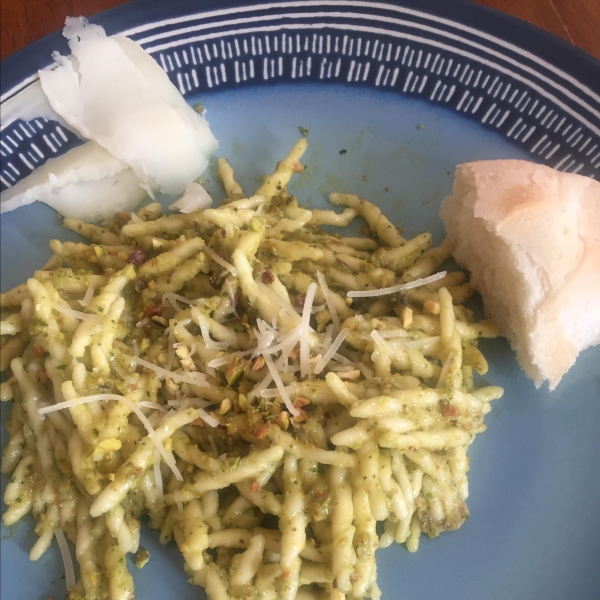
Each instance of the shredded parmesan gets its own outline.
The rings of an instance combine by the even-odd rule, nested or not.
[[[388,356],[392,357],[395,353],[391,346],[384,340],[379,331],[373,330],[371,334],[372,339],[383,349]]]
[[[183,504],[180,498],[178,491],[175,491],[174,494],[176,503],[178,510],[179,514],[183,512]]]
[[[324,275],[319,271],[317,271],[317,279],[326,303],[330,313],[333,326],[333,335],[339,330],[340,322],[339,317],[332,298],[332,295],[326,282]]]
[[[452,363],[455,357],[456,353],[455,351],[451,351],[448,355],[443,365],[436,387],[437,388],[443,387],[445,382],[446,377]]]
[[[90,304],[93,297],[94,291],[94,287],[90,285],[87,289],[85,294],[82,300],[78,301],[79,303],[82,307],[86,307]]]
[[[360,290],[347,292],[347,297],[352,298],[374,297],[392,294],[423,286],[434,282],[444,278],[447,274],[446,270],[427,277],[410,282],[386,288],[374,290]]]
[[[302,320],[299,315],[289,303],[284,300],[281,296],[268,286],[262,283],[261,288],[267,295],[281,306],[284,311],[298,323]]]
[[[310,378],[311,375],[309,357],[310,359],[309,334],[310,320],[313,303],[317,287],[317,284],[313,282],[309,286],[306,295],[304,303],[300,328],[301,328],[300,341],[300,356],[301,376]]]
[[[157,437],[153,427],[138,405],[123,396],[115,394],[97,394],[65,401],[57,404],[40,408],[38,412],[41,415],[71,407],[92,402],[101,401],[109,401],[113,400],[122,402],[135,413],[147,430],[148,436],[157,448],[165,462],[173,472],[178,480],[182,482],[183,478],[174,460],[173,456],[166,451],[161,441]]]
[[[204,315],[198,309],[197,314],[198,323],[200,327],[204,343],[207,348],[214,348],[224,350],[230,345],[225,342],[217,342],[211,339],[207,321]]]
[[[149,318],[145,318],[140,321],[136,323],[136,327],[140,328],[145,326],[145,325],[149,323]]]
[[[191,305],[196,303],[196,301],[190,300],[178,294],[171,292],[166,292],[162,297],[162,303],[165,304],[167,300],[176,311],[180,311],[181,309],[177,302],[178,301]]]
[[[237,277],[237,271],[235,267],[230,263],[225,260],[221,257],[213,250],[206,245],[203,249],[204,252],[210,256],[212,260],[224,268],[228,271],[235,277]]]
[[[333,354],[333,359],[343,364],[348,365],[354,365],[354,362],[350,360],[344,356],[338,353]]]
[[[68,591],[76,585],[74,566],[71,553],[65,536],[61,528],[57,528],[54,532],[59,548],[64,567],[66,588]]]
[[[260,395],[261,397],[268,398],[277,397],[281,395],[281,394],[278,388],[272,389],[265,389],[261,390]],[[296,383],[291,385],[284,388],[288,394],[296,393],[298,390]]]
[[[317,374],[321,373],[326,366],[336,353],[337,351],[344,341],[349,332],[349,328],[343,328],[340,332],[330,347],[325,353],[321,359],[317,364],[314,369],[314,373]]]
[[[357,362],[357,366],[366,379],[373,379],[374,377],[374,373],[362,362]]]
[[[155,372],[160,377],[168,377],[176,381],[179,381],[202,387],[209,387],[208,383],[203,375],[199,373],[181,374],[165,369],[138,357],[131,357],[135,362]]]
[[[281,379],[281,377],[275,366],[271,357],[268,353],[264,355],[266,364],[286,406],[289,412],[294,416],[298,416],[301,413],[294,407],[289,395]]]
[[[200,418],[213,428],[218,426],[219,422],[212,416],[201,408],[197,407],[196,410]]]
[[[163,497],[163,480],[161,470],[160,468],[161,458],[159,451],[155,449],[154,460],[154,464],[153,468],[155,484],[158,498],[162,503]]]
[[[53,303],[52,306],[53,309],[63,314],[76,318],[80,320],[97,320],[96,315],[86,313],[72,309]]]
[[[163,413],[167,413],[167,409],[163,406],[155,402],[147,401],[141,401],[140,403],[139,401],[139,406],[146,408],[150,408],[156,410],[157,410]]]
[[[133,211],[131,213],[131,220],[136,223],[140,223],[144,221]]]
[[[113,360],[110,364],[113,369],[122,379],[128,383],[133,384],[137,383],[137,379],[128,373],[118,364],[117,360]]]

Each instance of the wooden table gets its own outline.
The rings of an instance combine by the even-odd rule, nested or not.
[[[600,0],[475,0],[480,3],[514,15],[569,41],[600,60]],[[67,15],[81,15],[88,16],[124,3],[123,0],[1,0],[1,59],[33,41],[57,29],[61,28]]]

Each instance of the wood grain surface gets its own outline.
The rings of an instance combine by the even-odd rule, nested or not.
[[[570,42],[600,60],[600,0],[475,0],[479,3],[513,15],[550,32]],[[1,18],[1,59],[26,45],[62,26],[67,15],[88,16],[124,3],[123,0],[0,0]]]

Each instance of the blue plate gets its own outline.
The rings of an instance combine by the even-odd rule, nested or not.
[[[269,170],[298,137],[298,126],[309,129],[308,169],[294,182],[294,191],[308,205],[322,205],[329,191],[353,191],[374,201],[411,235],[429,229],[441,240],[443,231],[437,215],[441,199],[451,191],[455,164],[487,158],[523,158],[594,177],[600,166],[600,64],[579,50],[533,27],[469,2],[422,0],[380,3],[360,1],[294,1],[266,4],[212,0],[164,2],[133,2],[93,18],[110,33],[125,32],[151,52],[190,101],[201,101],[220,144],[219,154],[229,156],[247,190],[255,187],[257,176]],[[491,366],[487,379],[507,390],[487,419],[488,432],[478,437],[471,450],[470,497],[471,520],[460,530],[423,542],[414,556],[400,546],[378,551],[379,580],[385,599],[409,598],[458,600],[591,599],[600,597],[600,481],[597,464],[600,453],[600,347],[585,351],[554,393],[537,389],[525,378],[506,342],[492,340],[483,346]],[[61,560],[55,546],[35,565],[27,559],[34,537],[30,519],[9,530],[1,529],[1,595],[5,600],[63,598],[65,591]],[[60,228],[54,211],[37,203],[1,217],[2,290],[21,282],[49,257],[48,242],[50,238],[73,239],[77,236]],[[15,122],[1,131],[1,189],[28,174],[32,168],[75,144],[74,138],[55,123],[37,119],[31,123]],[[138,599],[197,599],[199,591],[188,584],[176,546],[160,547],[156,532],[145,530],[141,540],[153,557],[143,572],[133,568]],[[51,50],[67,51],[66,42],[55,32],[2,62],[2,102],[24,90],[36,77],[36,70],[49,64]],[[10,407],[2,406],[3,424]],[[2,446],[8,436],[2,427]]]

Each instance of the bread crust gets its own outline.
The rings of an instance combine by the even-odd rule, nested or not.
[[[482,296],[486,313],[497,322],[505,336],[509,339],[526,374],[539,386],[548,379],[552,390],[572,365],[580,351],[600,343],[600,182],[575,174],[560,172],[545,166],[521,160],[495,160],[466,163],[457,166],[453,194],[443,201],[441,213],[457,262],[471,271],[472,283]]]

